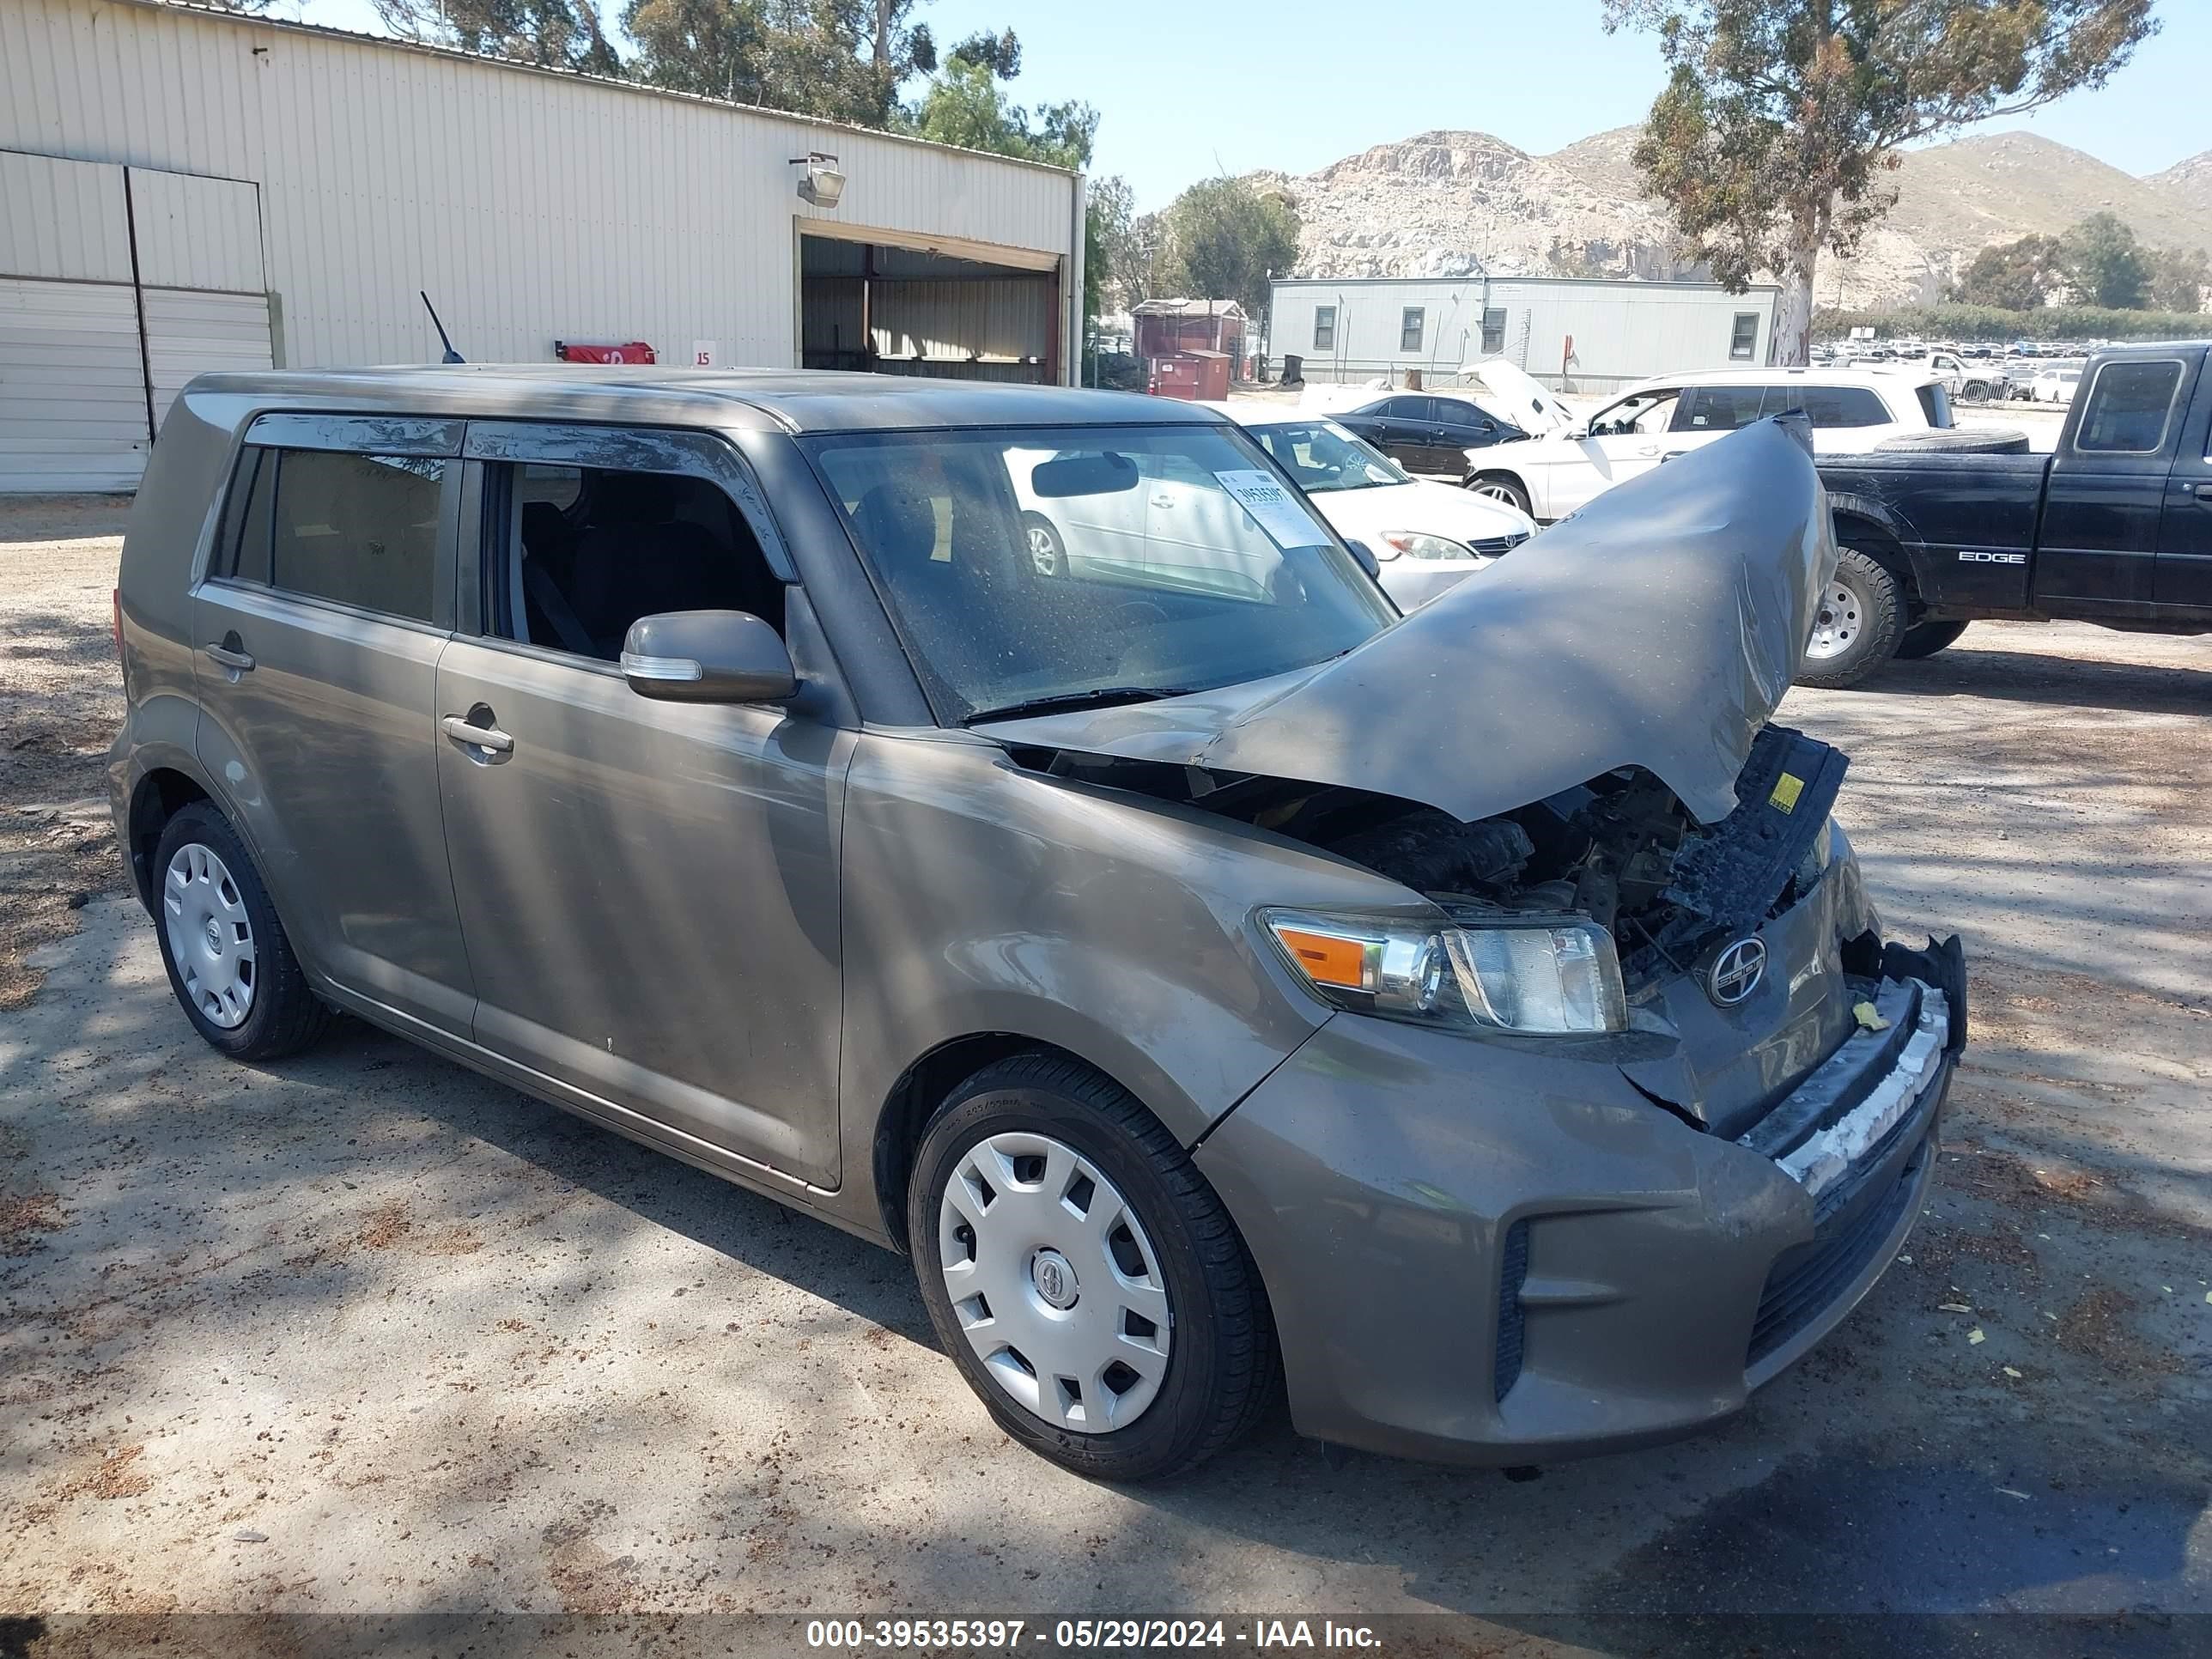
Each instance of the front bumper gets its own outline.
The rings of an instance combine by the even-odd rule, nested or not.
[[[1472,1465],[1545,1462],[1669,1439],[1727,1416],[1838,1323],[1887,1267],[1917,1218],[1932,1170],[1938,1121],[1964,1032],[1964,967],[1955,941],[1920,954],[1891,949],[1875,998],[1889,1028],[1859,1031],[1736,1140],[1698,1132],[1630,1084],[1608,1043],[1484,1042],[1471,1069],[1468,1038],[1356,1016],[1334,1018],[1210,1133],[1194,1156],[1242,1228],[1273,1303],[1294,1422],[1311,1437],[1384,1453]]]

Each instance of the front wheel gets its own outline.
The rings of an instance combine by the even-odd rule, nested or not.
[[[1272,1322],[1260,1277],[1224,1206],[1173,1137],[1131,1095],[1073,1061],[1036,1054],[994,1063],[957,1089],[928,1125],[917,1152],[908,1194],[908,1225],[920,1287],[940,1342],[1005,1433],[1076,1474],[1111,1480],[1139,1480],[1179,1473],[1216,1454],[1251,1426],[1271,1401],[1278,1370]]]
[[[1903,629],[1904,594],[1895,577],[1869,554],[1848,546],[1840,552],[1835,572],[1821,594],[1797,683],[1809,686],[1843,689],[1856,684],[1893,658]]]
[[[1894,654],[1899,660],[1917,660],[1933,656],[1955,641],[1969,626],[1966,621],[1927,621],[1908,628],[1903,632]]]
[[[1064,543],[1055,526],[1042,514],[1030,509],[1023,513],[1022,520],[1027,551],[1034,573],[1046,579],[1066,574],[1067,564]]]
[[[1466,480],[1464,487],[1475,495],[1505,503],[1525,515],[1533,516],[1532,505],[1528,493],[1519,482],[1508,475],[1495,473],[1479,473]]]

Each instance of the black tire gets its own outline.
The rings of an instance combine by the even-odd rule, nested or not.
[[[1273,1324],[1260,1275],[1224,1206],[1171,1134],[1133,1097],[1103,1076],[1070,1060],[1035,1053],[996,1061],[954,1090],[927,1125],[915,1154],[907,1200],[908,1230],[920,1287],[939,1341],[1004,1431],[1026,1448],[1079,1474],[1109,1481],[1138,1481],[1170,1476],[1196,1467],[1247,1433],[1273,1406],[1280,1378]],[[1088,1159],[1120,1192],[1152,1244],[1167,1295],[1173,1335],[1158,1391],[1134,1421],[1097,1435],[1077,1432],[1035,1415],[994,1378],[969,1343],[945,1285],[939,1221],[944,1195],[963,1156],[985,1138],[1012,1130],[1050,1136]]]
[[[155,916],[161,953],[173,993],[193,1027],[210,1046],[236,1060],[258,1061],[278,1058],[306,1049],[325,1035],[336,1015],[311,989],[244,842],[215,806],[202,800],[182,808],[167,823],[160,839],[154,865]],[[179,854],[197,844],[219,858],[245,913],[253,946],[253,975],[248,1011],[241,1022],[229,1028],[218,1024],[193,1000],[176,956],[167,883],[169,872]]]
[[[1835,655],[1817,659],[1808,655],[1796,678],[1800,685],[1840,690],[1859,683],[1893,659],[1904,629],[1905,596],[1898,580],[1872,556],[1856,548],[1846,546],[1840,552],[1834,580],[1847,592],[1852,606],[1850,638]]]
[[[1508,474],[1478,471],[1466,479],[1462,487],[1507,502],[1525,515],[1533,516],[1532,504],[1527,491],[1518,480]]]
[[[1048,579],[1067,574],[1067,557],[1063,539],[1054,523],[1044,514],[1033,510],[1025,510],[1020,514],[1033,574]]]
[[[1970,624],[1965,621],[1928,621],[1906,628],[1901,635],[1893,656],[1899,660],[1917,660],[1933,656],[1955,641]]]

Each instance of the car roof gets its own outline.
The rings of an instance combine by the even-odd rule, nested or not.
[[[983,427],[1206,423],[1221,416],[1188,402],[1121,392],[856,372],[529,363],[435,365],[215,374],[195,379],[187,392],[241,394],[258,408],[446,415],[481,418],[561,418],[775,428],[793,433]]]
[[[1294,404],[1281,404],[1255,399],[1228,401],[1194,401],[1191,406],[1214,411],[1237,423],[1247,426],[1312,422],[1332,419],[1337,411],[1317,410]]]
[[[1705,369],[1652,377],[1625,388],[1620,395],[1624,397],[1656,387],[1746,385],[1766,385],[1793,381],[1834,386],[1853,386],[1878,389],[1936,383],[1942,377],[1930,374],[1913,378],[1914,365],[1908,363],[1887,368],[1877,364],[1863,368],[1779,367]]]

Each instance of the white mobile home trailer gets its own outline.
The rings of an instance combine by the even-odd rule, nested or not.
[[[1401,385],[1409,368],[1440,381],[1477,357],[1502,356],[1553,389],[1602,393],[1647,376],[1692,368],[1763,364],[1768,362],[1778,288],[1759,284],[1738,295],[1711,283],[1478,276],[1462,278],[1286,278],[1273,283],[1268,354],[1277,362],[1298,355],[1307,380],[1359,383],[1382,376]]]
[[[161,0],[0,0],[0,490],[131,488],[167,399],[193,372],[237,366],[311,367],[435,360],[441,348],[417,293],[427,289],[463,354],[473,361],[551,361],[558,343],[649,343],[660,362],[856,368],[1065,382],[1081,343],[1084,180],[1060,169],[630,85]],[[834,207],[799,195],[810,159],[844,180]]]

